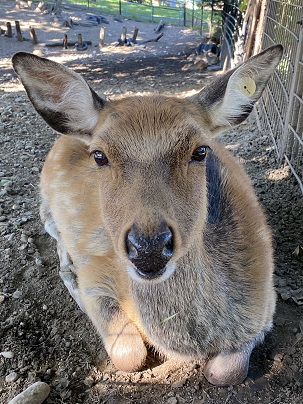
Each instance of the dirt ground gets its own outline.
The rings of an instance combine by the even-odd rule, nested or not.
[[[166,27],[160,42],[126,48],[110,46],[119,36],[123,25],[127,26],[129,33],[138,25],[140,42],[155,37],[154,25],[129,21],[117,22],[110,18],[110,23],[106,27],[108,38],[112,38],[101,52],[93,45],[84,53],[71,49],[65,51],[40,44],[34,47],[29,41],[20,43],[14,38],[0,37],[1,65],[0,88],[0,232],[1,236],[0,297],[0,403],[6,403],[29,385],[40,379],[50,385],[50,394],[45,403],[88,403],[165,403],[169,404],[188,403],[278,403],[297,404],[303,402],[303,263],[292,253],[303,241],[303,199],[298,186],[287,167],[278,164],[271,140],[267,133],[260,132],[253,117],[236,129],[221,136],[220,140],[244,163],[266,212],[274,234],[276,267],[275,274],[278,302],[273,331],[266,337],[265,343],[253,352],[248,379],[239,386],[220,388],[212,386],[204,379],[202,369],[195,363],[179,364],[168,361],[162,364],[156,361],[141,372],[125,373],[115,370],[109,362],[101,341],[90,322],[71,298],[58,275],[59,268],[54,243],[44,232],[38,216],[39,198],[38,190],[39,174],[48,151],[57,136],[34,111],[11,68],[10,57],[17,51],[33,52],[62,61],[82,74],[96,91],[112,98],[122,93],[152,91],[186,94],[203,87],[214,73],[207,71],[181,71],[187,56],[201,41],[200,37],[181,27]],[[16,8],[14,1],[0,1],[0,24],[4,30],[6,21],[22,20],[21,28],[27,36],[28,25],[36,25],[38,38],[46,42],[61,40],[66,30],[71,38],[77,36],[78,28],[62,28],[52,15],[43,15],[33,10]],[[87,39],[98,45],[99,27],[81,29]],[[85,14],[78,10],[64,10],[64,14],[79,22]]]

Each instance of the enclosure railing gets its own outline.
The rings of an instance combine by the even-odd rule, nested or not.
[[[263,37],[262,48],[264,49],[276,43],[281,43],[284,47],[284,56],[273,77],[270,81],[259,104],[257,110],[261,127],[265,129],[269,130],[277,153],[281,162],[284,158],[289,165],[300,186],[303,194],[303,72],[303,7],[302,0],[268,0]]]
[[[228,68],[238,63],[236,59],[240,54],[239,49],[242,43],[242,57],[253,54],[260,50],[279,43],[284,46],[284,56],[267,86],[256,108],[260,130],[270,133],[279,161],[286,161],[298,182],[303,194],[303,50],[303,0],[250,0],[247,7],[246,14],[242,14],[240,9],[241,1],[230,0],[224,4],[222,26],[222,49],[221,64]],[[263,32],[261,47],[256,38],[256,32]],[[248,25],[248,21],[257,21],[261,24],[257,28],[255,24]],[[258,15],[251,13],[258,12]]]

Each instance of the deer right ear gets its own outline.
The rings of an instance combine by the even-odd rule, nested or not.
[[[242,122],[246,119],[252,110],[254,104],[260,97],[267,83],[281,59],[283,52],[283,48],[280,44],[269,48],[257,55],[249,59],[235,69],[230,71],[223,75],[216,78],[199,93],[190,99],[201,107],[201,112],[205,115],[211,130],[214,135]]]
[[[106,101],[100,98],[88,85],[82,76],[62,65],[44,58],[31,54],[21,52],[14,55],[12,59],[13,66],[21,81],[24,86],[30,100],[37,111],[52,128],[63,134],[90,135],[99,118],[99,112],[104,106]]]

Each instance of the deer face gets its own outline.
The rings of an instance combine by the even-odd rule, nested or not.
[[[194,240],[201,239],[207,212],[206,165],[207,153],[211,151],[211,139],[206,124],[196,110],[195,106],[174,98],[154,96],[132,97],[113,103],[109,108],[105,107],[100,116],[100,121],[95,128],[89,146],[90,162],[94,167],[100,190],[100,213],[105,226],[110,235],[116,252],[125,263],[132,277],[138,280],[163,280],[171,274],[178,259],[184,255]]]

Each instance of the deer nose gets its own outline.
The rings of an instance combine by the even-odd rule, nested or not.
[[[127,235],[126,240],[126,247],[129,260],[133,263],[136,268],[136,270],[141,277],[148,279],[156,278],[164,273],[166,265],[173,255],[173,234],[166,223],[162,222],[158,234],[151,236],[146,236],[141,233],[136,225],[133,225]]]

